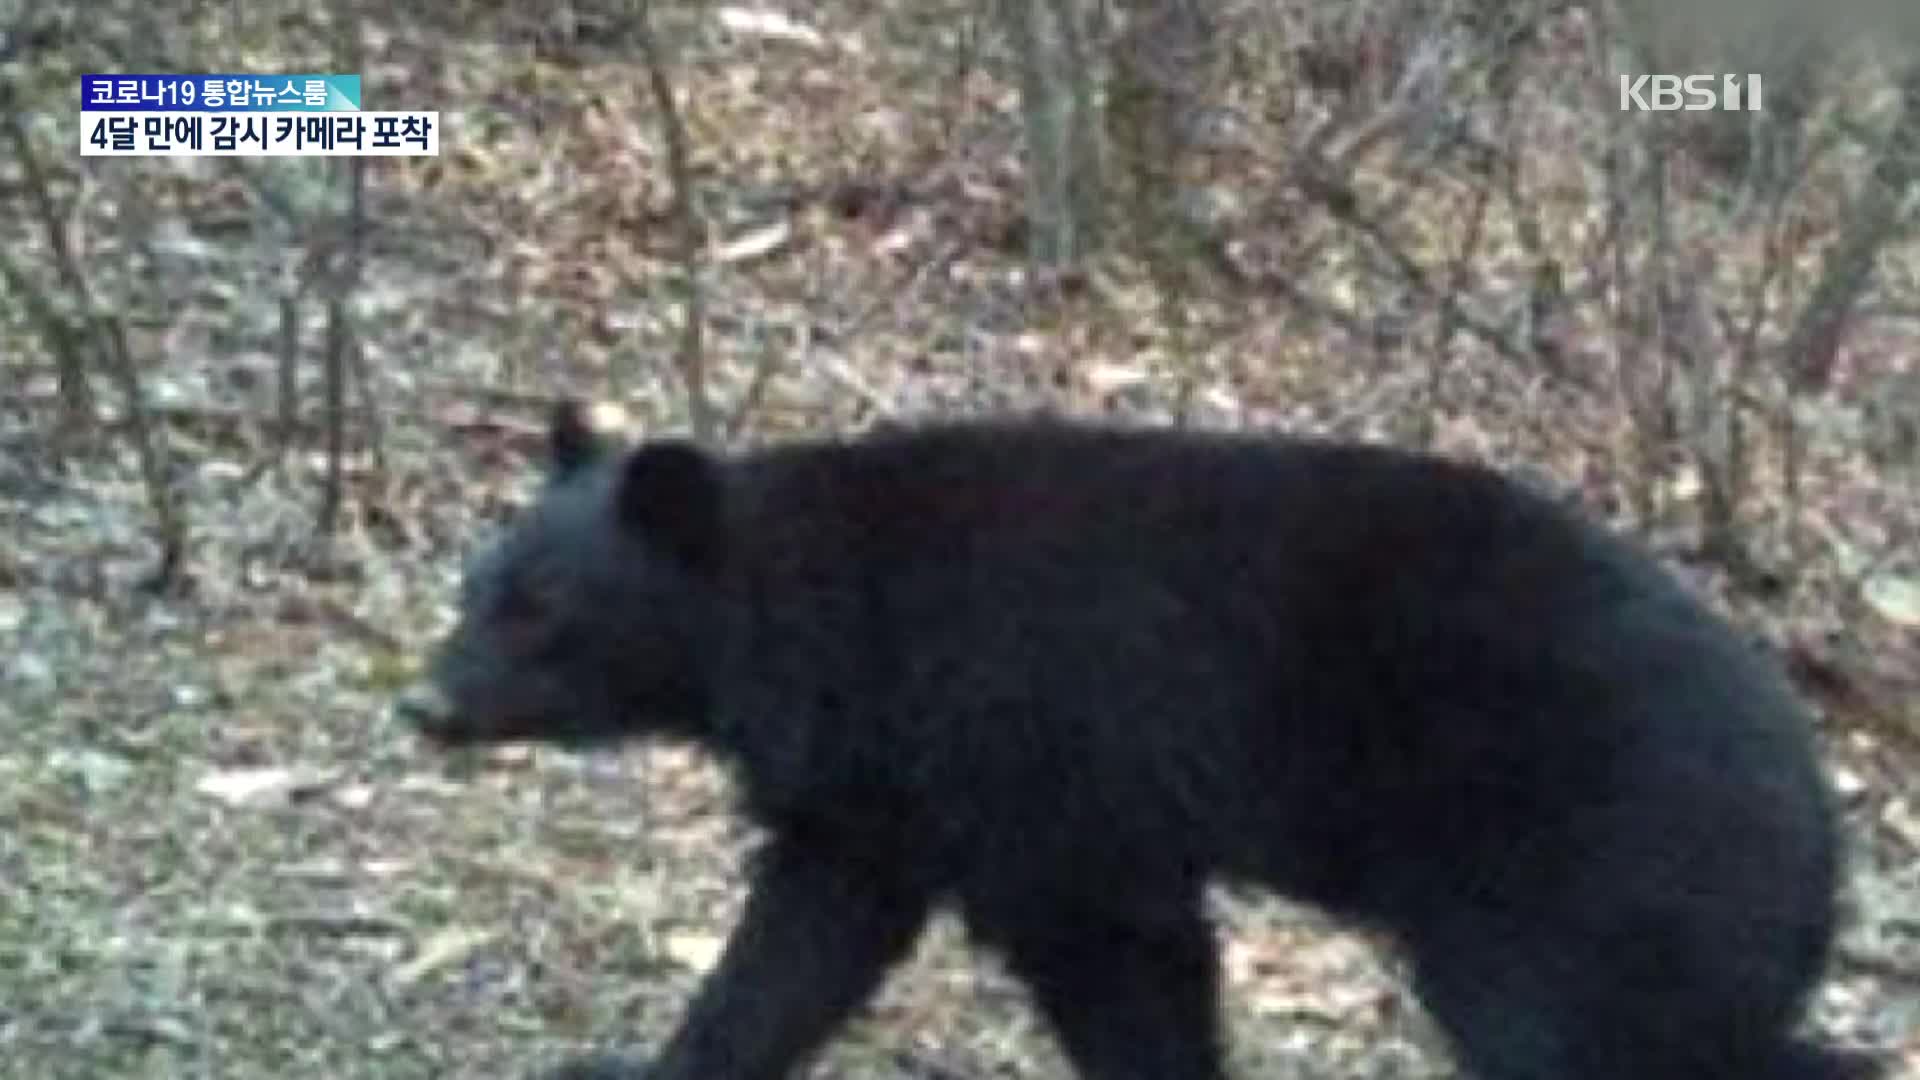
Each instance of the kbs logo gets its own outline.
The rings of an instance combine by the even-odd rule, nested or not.
[[[1623,111],[1701,111],[1705,110],[1760,111],[1764,108],[1762,81],[1760,74],[1711,76],[1639,75],[1620,74],[1619,108]]]

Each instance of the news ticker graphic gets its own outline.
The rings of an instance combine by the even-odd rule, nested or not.
[[[361,98],[361,76],[353,75],[300,74],[296,75],[86,75],[82,75],[82,110],[122,112],[328,112],[359,111]]]
[[[177,113],[173,112],[110,113],[94,112],[83,114],[82,156],[214,157],[219,156],[438,156],[439,113],[393,111],[326,114]]]
[[[269,75],[82,75],[81,155],[179,157],[224,156],[438,156],[440,123],[438,111],[361,111],[361,76],[317,74]]]

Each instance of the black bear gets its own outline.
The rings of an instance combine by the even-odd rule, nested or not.
[[[467,573],[460,622],[406,711],[442,743],[676,736],[710,748],[737,770],[746,812],[767,829],[744,916],[677,1033],[651,1062],[583,1058],[559,1075],[667,1080],[777,1080],[804,1064],[908,950],[936,904],[957,909],[975,940],[1005,954],[1081,1075],[1096,1080],[1223,1080],[1216,945],[1201,900],[1209,880],[1253,882],[1389,931],[1408,951],[1419,996],[1479,1080],[1814,1080],[1873,1075],[1871,1065],[1793,1035],[1825,960],[1835,921],[1836,824],[1805,716],[1777,675],[1646,554],[1488,469],[1381,447],[1028,420],[957,422],[720,457],[670,439],[612,448],[565,406],[550,427],[552,475],[542,497]]]

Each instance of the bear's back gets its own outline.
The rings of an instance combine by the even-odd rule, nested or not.
[[[949,424],[763,451],[734,465],[735,534],[759,616],[729,685],[744,724],[766,714],[783,730],[860,730],[860,737],[819,742],[844,757],[827,769],[851,783],[856,773],[993,819],[997,833],[1024,827],[1034,848],[1064,851],[1103,835],[1119,870],[1143,838],[1190,830],[1206,860],[1237,864],[1260,856],[1227,849],[1248,835],[1301,861],[1292,875],[1309,895],[1364,894],[1366,885],[1336,879],[1354,864],[1342,856],[1316,867],[1316,854],[1373,842],[1407,852],[1504,853],[1506,835],[1434,835],[1476,798],[1577,809],[1559,793],[1633,767],[1642,752],[1719,755],[1727,739],[1660,736],[1661,708],[1601,707],[1645,691],[1649,671],[1704,657],[1743,687],[1758,673],[1722,626],[1644,554],[1558,505],[1486,468],[1380,447],[1247,436],[1128,430],[1042,422]],[[1755,717],[1724,707],[1685,722],[1735,736],[1757,724],[1797,738],[1793,711],[1759,685]],[[1101,791],[1136,792],[1134,818],[1102,820]],[[880,790],[868,805],[871,821],[913,814]],[[1032,791],[1032,800],[974,806],[978,791]],[[1323,828],[1328,817],[1356,823],[1342,838]],[[799,719],[813,702],[833,714]]]

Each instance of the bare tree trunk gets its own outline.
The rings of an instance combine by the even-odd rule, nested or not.
[[[1898,221],[1904,199],[1920,174],[1920,61],[1907,69],[1901,83],[1902,107],[1866,185],[1837,240],[1824,255],[1814,291],[1789,337],[1786,353],[1793,385],[1801,391],[1822,389],[1829,378],[1850,317],[1869,284],[1877,256],[1887,240],[1899,233]]]
[[[1218,65],[1218,21],[1211,9],[1216,0],[1123,0],[1121,8],[1126,22],[1116,43],[1107,121],[1108,136],[1121,156],[1120,170],[1137,189],[1133,197],[1168,204],[1175,195],[1183,166],[1188,162],[1214,88]]]
[[[694,196],[689,138],[675,100],[665,57],[651,21],[651,7],[647,0],[638,0],[635,27],[653,98],[659,110],[679,240],[679,260],[685,293],[682,330],[676,363],[685,385],[689,423],[695,442],[709,446],[719,435],[720,421],[710,396],[703,345],[705,306],[702,276],[705,235]]]
[[[324,540],[335,534],[343,498],[346,410],[346,390],[351,352],[357,348],[357,329],[353,324],[348,305],[360,283],[364,250],[365,218],[366,158],[358,157],[346,161],[349,199],[338,267],[332,275],[328,292],[324,371],[324,385],[327,465],[322,497],[316,519],[316,534]],[[346,70],[360,71],[365,64],[359,16],[351,0],[339,0],[337,7]]]
[[[1124,27],[1115,46],[1105,125],[1115,164],[1111,177],[1131,230],[1124,243],[1145,262],[1156,285],[1162,321],[1177,353],[1188,351],[1187,298],[1195,290],[1194,271],[1205,263],[1206,228],[1183,209],[1183,188],[1203,115],[1212,94],[1217,64],[1217,25],[1211,6],[1218,0],[1123,0]],[[1188,372],[1177,411],[1184,416],[1197,372]]]
[[[276,452],[283,456],[291,449],[298,421],[298,366],[300,325],[299,298],[290,291],[279,298],[279,317],[278,354],[276,361]]]
[[[1075,265],[1098,245],[1104,196],[1098,129],[1093,118],[1093,70],[1078,0],[998,0],[1002,24],[1019,55],[1028,183],[1027,218],[1030,263],[1037,272],[1058,271]]]

